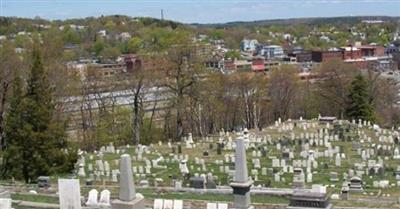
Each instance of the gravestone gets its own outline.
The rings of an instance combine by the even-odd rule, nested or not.
[[[320,187],[321,186],[315,187],[313,184],[313,189],[309,190],[303,189],[299,190],[295,190],[290,198],[290,202],[288,207],[285,208],[290,209],[305,209],[316,208],[331,209],[333,205],[329,202],[329,198],[326,192],[326,187],[325,189]]]
[[[179,163],[179,167],[181,174],[185,176],[185,175],[189,174],[189,170],[187,166],[187,160],[181,160],[180,165]]]
[[[173,209],[173,200],[164,200],[164,202],[163,209]]]
[[[342,200],[348,200],[349,196],[349,188],[347,184],[346,183],[342,186],[341,190],[340,197]]]
[[[110,206],[110,198],[111,194],[109,190],[103,190],[100,195],[99,205]]]
[[[85,177],[86,175],[84,167],[84,164],[82,163],[80,164],[79,165],[78,176]]]
[[[207,203],[207,204],[206,208],[209,209],[217,209],[217,203]]]
[[[307,173],[307,183],[312,183],[313,181],[313,175],[310,171],[310,173]]]
[[[182,147],[179,143],[178,148],[178,154],[181,154],[182,152]]]
[[[234,209],[254,209],[251,205],[250,194],[250,188],[253,182],[249,180],[248,175],[245,145],[244,141],[242,137],[238,137],[236,141],[235,158],[235,172],[234,181],[229,185],[233,188],[234,200]]]
[[[285,159],[289,159],[290,155],[290,152],[288,151],[283,151],[282,154],[282,158]]]
[[[274,176],[274,181],[276,182],[280,182],[280,174],[279,173],[275,173]]]
[[[93,189],[89,191],[88,199],[86,203],[87,206],[92,207],[96,207],[98,204],[98,191],[95,189]]]
[[[196,176],[192,177],[189,179],[190,183],[190,187],[192,188],[199,189],[204,189],[205,181],[205,179],[201,177],[194,177]]]
[[[339,152],[336,156],[335,161],[335,165],[338,167],[342,166],[341,165],[341,158]]]
[[[330,180],[331,182],[335,182],[339,181],[338,174],[337,172],[330,172]]]
[[[349,191],[354,192],[362,192],[363,190],[362,183],[363,185],[363,183],[360,177],[355,176],[350,179]]]
[[[59,200],[60,208],[61,209],[81,209],[80,185],[78,179],[58,179]]]
[[[216,189],[217,187],[216,182],[212,179],[208,179],[206,183],[206,188],[209,189]]]
[[[12,202],[11,198],[0,198],[0,209],[11,209]]]
[[[302,169],[300,168],[294,168],[293,173],[294,173],[293,176],[293,184],[292,184],[294,188],[303,188],[305,185],[305,175]]]
[[[163,205],[164,201],[163,199],[155,199],[153,205],[153,209],[163,209]]]
[[[260,159],[256,158],[258,159],[254,159],[254,168],[259,169],[261,168]]]
[[[39,176],[38,179],[38,187],[42,188],[43,187],[50,187],[50,177],[48,176]]]
[[[266,157],[267,155],[267,150],[265,148],[261,150],[261,155],[262,157]]]
[[[228,209],[228,204],[226,203],[218,203],[218,208],[216,209]]]
[[[183,209],[183,201],[181,200],[174,200],[174,202],[173,209]]]
[[[112,201],[112,209],[143,209],[145,208],[143,195],[136,194],[132,170],[131,162],[131,158],[129,154],[122,154],[120,161],[120,172],[119,195],[119,199]]]
[[[217,148],[217,154],[220,155],[222,154],[222,146],[219,142]]]
[[[272,159],[272,167],[279,167],[280,165],[280,160],[278,159]]]

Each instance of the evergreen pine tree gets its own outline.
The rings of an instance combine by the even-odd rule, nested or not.
[[[21,85],[15,85],[15,91],[10,109],[10,113],[7,118],[6,125],[7,129],[6,136],[11,145],[5,149],[5,161],[3,164],[3,176],[8,177],[13,176],[18,179],[23,179],[27,182],[34,180],[39,176],[44,175],[49,175],[55,172],[64,172],[73,168],[73,162],[76,158],[75,152],[66,152],[67,147],[65,128],[65,124],[54,120],[53,114],[55,109],[52,96],[52,89],[45,70],[43,66],[39,50],[35,47],[32,53],[32,65],[29,77],[27,81],[26,90],[24,94],[21,93]]]
[[[8,177],[13,176],[20,179],[23,177],[20,172],[22,169],[22,164],[12,163],[15,162],[19,162],[22,157],[22,148],[21,144],[23,141],[23,132],[22,130],[23,124],[22,120],[23,114],[21,107],[23,91],[22,93],[22,83],[21,79],[19,75],[15,75],[12,83],[13,87],[12,96],[10,100],[10,105],[9,110],[7,116],[5,120],[5,141],[7,142],[4,147],[5,151],[3,157],[3,165],[1,171],[3,177]]]
[[[358,74],[354,79],[351,84],[348,97],[348,104],[345,112],[347,117],[350,119],[354,119],[359,120],[359,119],[373,122],[374,120],[374,111],[372,106],[368,101],[368,83],[365,79],[361,74]]]

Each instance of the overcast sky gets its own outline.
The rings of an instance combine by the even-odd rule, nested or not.
[[[400,16],[400,0],[195,0],[85,0],[0,0],[0,16],[36,17],[37,16],[48,19],[61,19],[94,16],[120,14],[132,16],[147,16],[159,18],[161,9],[163,9],[165,18],[186,23],[220,23],[232,21],[243,21],[300,17],[321,17],[344,16],[377,15]]]

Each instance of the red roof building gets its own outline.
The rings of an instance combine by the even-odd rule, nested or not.
[[[265,69],[265,60],[262,58],[256,58],[252,60],[252,67],[251,65],[252,71],[264,71]]]

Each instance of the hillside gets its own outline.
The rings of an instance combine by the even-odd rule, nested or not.
[[[224,23],[210,24],[192,24],[199,27],[210,27],[214,28],[231,27],[246,26],[244,27],[255,26],[283,25],[306,24],[312,25],[329,24],[355,24],[360,22],[364,20],[380,20],[390,22],[395,22],[400,21],[400,17],[382,16],[353,16],[355,17],[347,16],[341,17],[324,17],[302,18],[276,19],[266,20],[248,21],[237,21]]]

